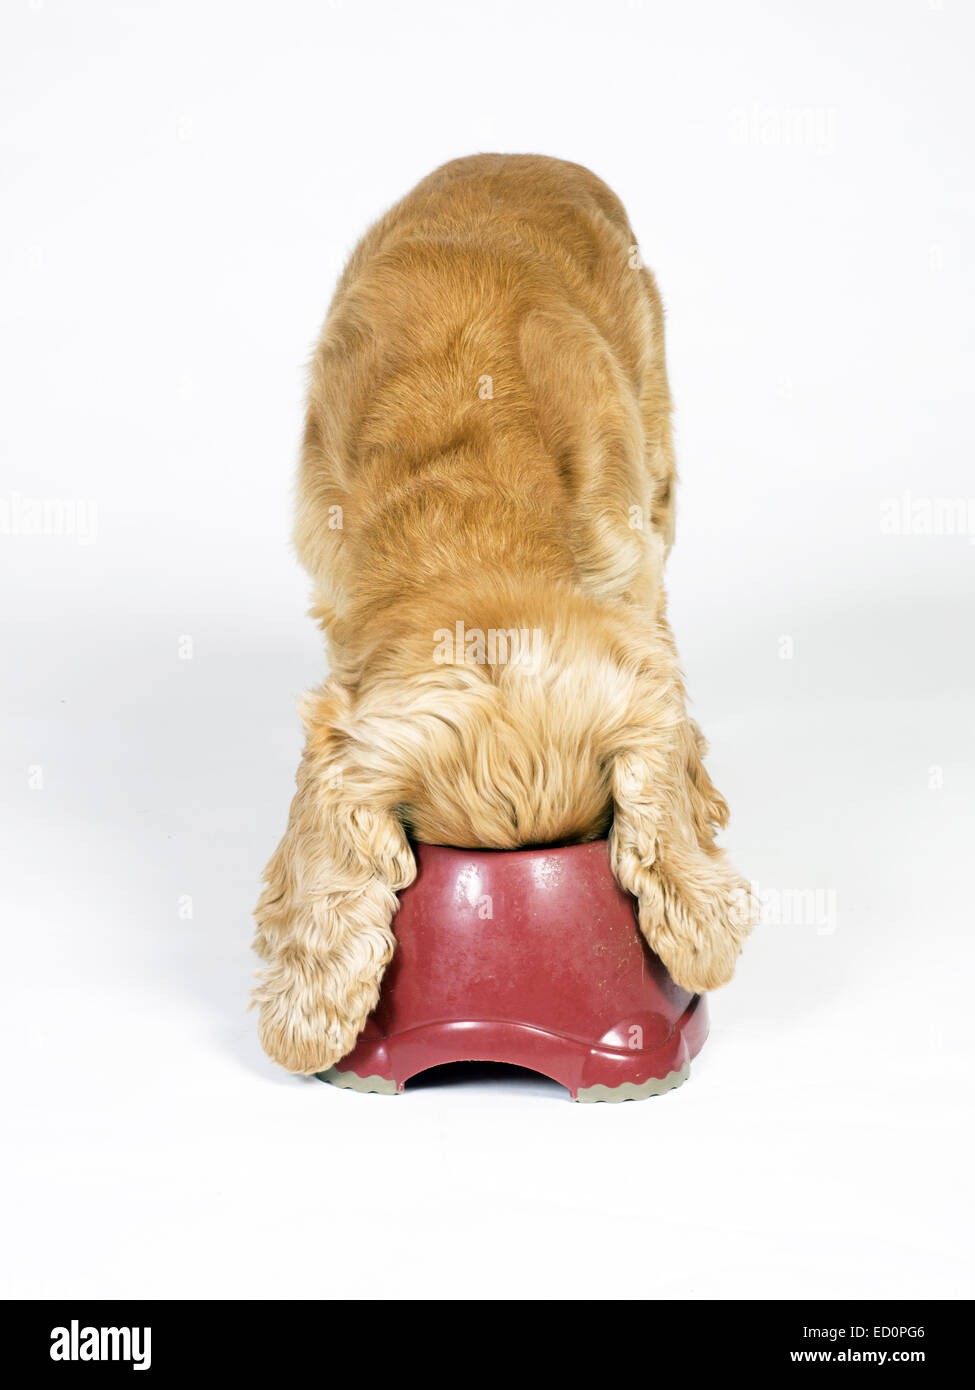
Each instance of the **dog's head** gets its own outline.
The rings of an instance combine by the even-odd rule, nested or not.
[[[639,679],[638,661],[620,630],[619,618],[572,594],[520,602],[517,624],[507,621],[513,606],[504,602],[472,604],[461,617],[433,606],[428,624],[391,625],[386,643],[372,649],[360,667],[369,673],[357,688],[342,726],[348,772],[358,796],[378,795],[417,840],[448,845],[503,849],[587,840],[607,835],[613,816],[613,759],[625,732]],[[658,715],[665,722],[677,718],[662,704]]]
[[[639,899],[642,929],[680,984],[710,989],[728,979],[753,915],[747,889],[713,841],[728,810],[701,762],[706,745],[687,714],[674,645],[666,626],[635,611],[625,615],[573,594],[523,603],[516,625],[505,621],[511,610],[503,601],[459,618],[436,611],[440,622],[391,626],[386,644],[372,650],[367,679],[352,693],[331,687],[312,698],[306,710],[310,744],[327,749],[333,834],[352,842],[367,822],[371,842],[361,848],[370,871],[401,884],[409,836],[431,843],[501,849],[608,837],[617,881]]]

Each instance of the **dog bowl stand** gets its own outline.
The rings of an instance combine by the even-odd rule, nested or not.
[[[618,1101],[655,1096],[681,1085],[708,1034],[707,1001],[676,986],[639,931],[635,900],[618,887],[611,871],[606,841],[557,848],[492,852],[417,845],[418,879],[403,893],[394,924],[398,947],[385,976],[380,999],[351,1053],[319,1077],[335,1086],[385,1094],[400,1093],[408,1079],[429,1068],[457,1061],[491,1061],[529,1068],[562,1083],[577,1101]]]

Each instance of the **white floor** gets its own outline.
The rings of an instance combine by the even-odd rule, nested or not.
[[[957,83],[970,22],[945,7],[863,5],[840,35],[819,3],[789,32],[780,12],[746,5],[734,35],[724,14],[567,5],[518,31],[418,4],[375,25],[358,8],[300,7],[237,26],[216,5],[167,7],[157,24],[95,4],[79,14],[50,3],[16,17],[15,218],[5,227],[2,368],[18,388],[0,426],[12,497],[83,501],[73,534],[30,534],[8,523],[0,548],[17,591],[3,615],[4,1097],[2,1294],[62,1297],[971,1297],[972,1026],[973,546],[970,526],[935,535],[884,533],[887,500],[967,497],[971,490],[970,204],[954,180],[970,164],[971,86]],[[716,780],[734,809],[727,843],[769,904],[733,984],[712,999],[713,1033],[683,1089],[643,1104],[577,1106],[544,1078],[482,1072],[414,1086],[398,1099],[354,1094],[287,1076],[264,1059],[248,1012],[250,915],[261,869],[283,826],[300,742],[293,697],[323,673],[303,581],[286,552],[290,478],[300,421],[301,367],[344,251],[373,214],[443,157],[487,147],[544,149],[586,161],[620,188],[666,293],[683,484],[670,583],[674,624]],[[801,145],[726,140],[726,116],[755,102],[822,107],[825,124]],[[517,39],[516,72],[537,61],[535,96],[485,102],[489,75]],[[466,83],[448,82],[455,117],[446,131],[433,91],[454,43],[466,53]],[[567,111],[561,84],[593,60],[597,97]],[[401,107],[410,62],[418,74],[418,107]],[[382,84],[356,125],[356,87]]]

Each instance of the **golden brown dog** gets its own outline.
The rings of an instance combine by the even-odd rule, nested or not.
[[[267,964],[255,993],[265,1051],[292,1072],[323,1071],[350,1051],[372,1007],[393,948],[397,895],[416,873],[409,840],[497,849],[609,836],[613,873],[638,900],[641,929],[678,983],[694,991],[728,980],[754,914],[747,888],[713,840],[728,811],[703,766],[703,736],[689,717],[666,611],[661,571],[672,540],[675,475],[660,299],[618,199],[582,166],[537,156],[482,155],[451,162],[427,177],[366,234],[341,278],[313,363],[300,473],[296,542],[315,587],[315,610],[327,635],[332,678],[303,704],[306,743],[286,834],[266,869],[255,946]]]

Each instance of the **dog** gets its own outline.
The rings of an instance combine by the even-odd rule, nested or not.
[[[313,613],[326,635],[331,676],[300,705],[306,740],[287,829],[265,872],[254,945],[265,964],[254,993],[262,1045],[270,1057],[293,1073],[323,1072],[353,1049],[395,948],[392,918],[416,871],[410,841],[499,850],[607,838],[614,876],[637,899],[640,928],[677,983],[695,993],[727,982],[756,913],[749,889],[714,841],[729,812],[704,767],[705,741],[690,717],[667,615],[662,569],[674,537],[675,469],[661,299],[617,196],[583,166],[542,156],[485,154],[449,162],[427,177],[364,235],[341,277],[312,362],[298,485],[296,549],[314,584]]]

